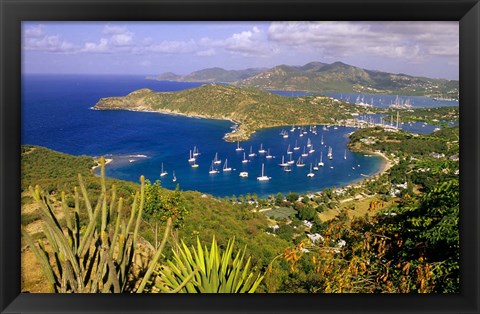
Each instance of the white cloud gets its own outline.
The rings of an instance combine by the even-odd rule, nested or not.
[[[106,24],[103,30],[103,34],[108,35],[113,35],[126,33],[127,31],[126,27],[122,26],[115,26],[110,24]]]
[[[90,42],[86,42],[81,52],[92,53],[111,53],[109,44],[108,39],[102,38],[98,43]]]
[[[73,44],[63,40],[57,35],[46,35],[42,37],[38,37],[26,38],[24,42],[24,48],[27,50],[44,51],[54,53],[71,53],[75,51],[75,48]]]
[[[245,57],[265,57],[270,55],[276,51],[271,47],[267,46],[264,35],[258,27],[254,26],[252,29],[233,34],[229,37],[222,39],[213,39],[206,37],[200,39],[198,43],[199,45],[210,49],[215,48],[219,48],[234,54],[241,55]]]
[[[294,49],[311,52],[316,51],[320,53],[325,57],[339,57],[357,55],[374,55],[392,58],[402,58],[413,61],[418,61],[433,56],[441,56],[458,57],[458,22],[456,27],[450,22],[276,22],[271,24],[268,30],[268,39],[272,42],[290,49]]]
[[[39,24],[39,25],[28,28],[25,31],[25,37],[29,38],[34,37],[40,37],[45,35],[45,26],[41,24]]]
[[[199,51],[195,54],[199,56],[204,56],[206,57],[216,55],[216,53],[215,49],[211,48],[210,49]]]
[[[198,49],[196,44],[194,40],[188,41],[163,41],[158,44],[152,44],[144,49],[149,52],[161,53],[172,54],[177,54],[190,53],[194,52]]]
[[[110,40],[112,45],[117,46],[131,46],[133,43],[133,34],[129,32],[125,33],[112,35],[111,40]]]

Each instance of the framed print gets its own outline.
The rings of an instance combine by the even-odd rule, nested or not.
[[[2,0],[1,196],[1,313],[102,312],[151,313],[241,312],[402,313],[479,313],[478,231],[479,148],[479,1],[196,1],[24,1]]]

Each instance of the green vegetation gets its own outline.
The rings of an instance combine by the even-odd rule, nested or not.
[[[154,276],[141,287],[139,283],[148,266],[135,273],[137,279],[129,282],[127,291],[163,291],[194,292],[217,291],[269,292],[454,293],[459,292],[459,160],[459,127],[445,128],[428,135],[418,135],[376,127],[360,129],[350,135],[349,149],[368,153],[379,151],[388,157],[391,167],[387,172],[352,186],[326,189],[312,195],[293,193],[272,195],[264,200],[252,194],[219,199],[193,191],[167,190],[161,187],[161,182],[132,185],[131,192],[124,188],[123,214],[110,213],[120,195],[120,187],[130,184],[119,180],[98,179],[91,172],[91,159],[86,160],[79,170],[83,183],[82,193],[75,194],[75,185],[70,184],[79,177],[61,177],[62,171],[47,168],[71,166],[86,157],[74,157],[37,147],[23,148],[22,167],[32,173],[21,174],[25,184],[33,185],[32,177],[51,185],[49,212],[68,212],[54,224],[66,231],[66,241],[80,230],[79,237],[85,236],[90,224],[95,221],[98,250],[96,261],[102,261],[101,249],[105,244],[111,249],[115,242],[112,237],[104,241],[102,235],[115,236],[114,221],[128,221],[133,208],[143,207],[142,220],[136,216],[133,234],[148,241],[153,251],[165,248],[156,269],[147,276]],[[22,224],[26,228],[44,216],[34,211],[22,214]],[[33,239],[50,242],[51,235],[24,237],[31,247],[37,247]],[[49,251],[51,261],[64,259],[64,251]],[[98,290],[113,291],[106,276]],[[57,186],[73,191],[74,198],[61,193]],[[89,211],[86,199],[98,204],[95,210]],[[117,193],[106,192],[106,185],[115,185]],[[234,252],[232,238],[243,250]],[[64,291],[64,287],[57,281],[55,291]],[[142,203],[138,189],[146,195]],[[39,246],[37,255],[46,257]],[[150,253],[147,265],[155,260]],[[42,178],[35,170],[42,167]],[[73,291],[71,280],[66,291]],[[120,231],[128,229],[125,222]],[[26,198],[23,206],[31,205]],[[78,217],[79,225],[71,218]],[[99,217],[92,220],[90,213]],[[233,283],[233,278],[244,280]]]
[[[443,98],[458,99],[459,85],[458,81],[420,77],[415,77],[403,74],[396,74],[367,70],[340,62],[329,64],[318,62],[313,62],[300,66],[281,65],[268,69],[250,69],[235,71],[229,71],[219,68],[213,68],[196,71],[184,76],[179,76],[172,73],[166,73],[153,79],[166,80],[207,82],[229,82],[238,86],[251,87],[267,90],[284,90],[328,92],[343,92],[376,93],[400,95],[413,95]]]
[[[215,84],[209,84],[198,87],[177,92],[157,92],[147,89],[137,90],[124,97],[117,97],[103,98],[95,105],[95,109],[112,110],[122,110],[156,111],[160,112],[221,119],[228,119],[238,122],[239,126],[234,132],[227,134],[225,139],[229,141],[245,140],[249,138],[254,131],[263,128],[281,126],[319,124],[333,124],[352,117],[352,115],[376,111],[372,108],[368,109],[337,101],[325,96],[312,96],[293,98],[276,95],[251,88],[247,89]]]
[[[403,122],[416,122],[416,121],[429,123],[430,124],[443,126],[447,127],[449,121],[455,122],[459,121],[459,106],[443,106],[445,107],[427,108],[418,108],[405,110],[389,109],[385,111],[386,115],[396,117],[397,111],[401,112],[400,113],[400,121]]]
[[[234,240],[230,240],[222,254],[215,239],[213,239],[209,250],[205,245],[204,249],[197,237],[197,248],[190,248],[182,242],[173,252],[173,261],[168,261],[166,266],[160,266],[158,273],[160,279],[156,286],[160,290],[166,292],[177,287],[183,282],[189,282],[178,292],[193,293],[254,293],[264,276],[259,274],[256,277],[253,272],[250,272],[250,258],[244,263],[245,249],[234,254]],[[194,273],[193,280],[188,280],[192,273]]]
[[[101,194],[94,208],[87,193],[81,174],[79,174],[79,183],[82,194],[82,206],[79,193],[75,188],[75,206],[73,210],[67,206],[64,192],[62,192],[62,207],[67,227],[61,226],[54,212],[54,207],[38,185],[34,188],[30,187],[31,194],[39,205],[41,219],[43,223],[43,232],[49,246],[41,239],[36,242],[22,226],[22,235],[37,258],[49,283],[51,292],[64,292],[86,293],[109,292],[119,293],[133,289],[130,277],[134,259],[138,250],[138,232],[141,221],[144,201],[144,180],[142,176],[141,192],[136,194],[128,222],[123,220],[122,214],[123,206],[123,199],[119,198],[117,203],[115,186],[107,192],[104,177],[104,158],[101,162],[102,171],[101,182]],[[162,244],[150,262],[149,266],[136,291],[141,293],[149,279],[165,245],[167,236],[172,223],[169,217]],[[80,212],[81,206],[85,208],[88,214],[89,221],[83,226],[80,221]]]

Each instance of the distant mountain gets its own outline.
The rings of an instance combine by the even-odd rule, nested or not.
[[[224,82],[243,87],[253,87],[265,90],[297,90],[323,92],[345,92],[410,95],[427,96],[438,98],[458,99],[459,87],[459,81],[455,80],[435,79],[423,77],[417,77],[404,74],[394,74],[385,72],[369,70],[357,67],[340,62],[335,62],[330,64],[318,62],[311,62],[301,66],[280,65],[269,69],[226,70],[221,68],[211,68],[193,72],[184,76],[177,76],[171,73],[160,74],[156,79],[183,81],[216,82]]]
[[[266,70],[266,68],[251,68],[243,70],[227,70],[217,67],[209,68],[193,72],[187,75],[181,76],[170,72],[162,74],[154,78],[158,80],[168,80],[188,82],[218,82],[231,83],[237,81],[243,80],[250,77],[254,76]]]

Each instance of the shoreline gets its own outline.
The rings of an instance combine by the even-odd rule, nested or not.
[[[97,164],[91,168],[92,173],[93,171],[101,166],[99,160],[98,162],[98,158],[94,158],[94,159]],[[105,158],[105,166],[113,161],[113,159],[111,158]]]

